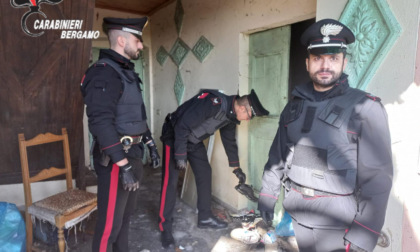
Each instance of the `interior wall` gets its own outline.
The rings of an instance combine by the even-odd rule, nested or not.
[[[224,90],[226,94],[238,94],[243,95],[248,93],[248,78],[247,35],[254,32],[281,26],[312,18],[315,16],[316,0],[287,0],[249,1],[235,0],[225,1],[221,0],[207,1],[181,0],[184,12],[182,28],[179,36],[191,49],[202,35],[207,38],[214,47],[202,64],[190,51],[181,66],[180,71],[185,87],[184,101],[196,94],[200,88],[211,88]],[[178,106],[174,91],[174,86],[177,69],[176,65],[168,58],[162,67],[156,60],[156,54],[160,46],[169,52],[178,37],[174,19],[176,2],[154,14],[151,18],[152,47],[152,76],[154,99],[153,114],[155,114],[153,131],[155,137],[159,136],[164,119],[167,113],[173,112]],[[237,180],[228,166],[227,158],[219,136],[216,136],[212,161],[213,195],[222,201],[237,209],[245,207],[247,201],[234,190]],[[238,129],[238,139],[241,167],[247,172],[247,122],[242,122]]]
[[[388,248],[375,247],[375,251],[420,251],[420,219],[417,215],[420,210],[417,193],[420,189],[419,162],[420,140],[420,120],[418,116],[420,112],[420,89],[419,84],[414,82],[414,78],[416,70],[416,62],[419,22],[419,0],[412,0],[408,3],[397,0],[379,1],[388,4],[401,27],[402,31],[400,35],[371,80],[366,91],[380,97],[387,111],[391,133],[394,168],[393,186],[388,204],[386,220],[383,230],[390,236],[391,244]],[[317,20],[325,18],[339,18],[348,0],[317,0]]]

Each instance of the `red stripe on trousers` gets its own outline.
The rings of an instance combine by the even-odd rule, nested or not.
[[[99,252],[106,252],[107,250],[108,242],[112,229],[115,210],[116,201],[118,185],[119,167],[115,164],[114,163],[112,169],[111,173],[110,184],[108,200],[107,214],[105,226],[103,234],[101,240]]]
[[[159,227],[161,231],[165,231],[163,229],[162,223],[166,220],[165,219],[163,215],[165,203],[167,188],[168,187],[169,173],[170,153],[170,146],[166,145],[165,148],[165,153],[166,151],[165,158],[165,174],[163,187],[162,189],[161,202],[159,215],[161,220],[159,223]]]

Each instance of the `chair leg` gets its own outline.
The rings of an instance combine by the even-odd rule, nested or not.
[[[58,242],[59,250],[60,252],[64,252],[65,250],[65,245],[64,234],[63,227],[62,227],[58,229]]]
[[[27,213],[27,209],[25,212],[26,228],[26,250],[27,252],[31,252],[32,251],[33,235],[32,224],[32,220],[30,214]]]

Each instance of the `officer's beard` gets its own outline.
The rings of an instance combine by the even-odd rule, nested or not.
[[[310,74],[310,78],[312,79],[314,87],[315,86],[317,86],[324,90],[331,88],[337,82],[341,76],[343,72],[343,68],[341,71],[337,72],[329,70],[320,70]],[[327,79],[320,78],[319,79],[318,74],[327,72],[331,74],[331,78]]]
[[[124,49],[124,53],[132,60],[136,60],[139,59],[140,55],[140,50],[134,50],[127,45],[129,44],[127,44]]]

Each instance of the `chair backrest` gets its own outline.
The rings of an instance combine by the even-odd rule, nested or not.
[[[57,135],[50,133],[40,134],[33,138],[26,141],[23,133],[18,134],[19,142],[19,147],[23,181],[25,197],[25,202],[26,208],[32,204],[31,183],[36,182],[42,181],[54,177],[59,176],[64,174],[66,177],[67,190],[72,189],[72,180],[71,163],[69,147],[68,137],[66,128],[62,128],[62,135]],[[60,142],[61,141],[63,145],[64,159],[64,168],[49,167],[42,170],[34,176],[30,176],[29,168],[27,151],[27,147],[39,145],[56,142]]]

